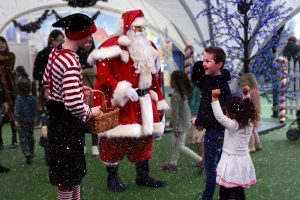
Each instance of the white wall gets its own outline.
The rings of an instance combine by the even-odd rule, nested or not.
[[[16,57],[16,60],[15,67],[19,65],[23,65],[25,67],[26,71],[28,74],[30,79],[32,80],[32,70],[33,66],[30,52],[29,44],[27,42],[23,42],[21,43],[10,43],[8,44],[10,49],[10,51],[14,53]]]

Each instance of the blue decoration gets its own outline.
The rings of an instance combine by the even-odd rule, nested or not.
[[[280,45],[279,40],[283,27],[278,27],[280,22],[287,20],[292,8],[287,8],[286,1],[280,2],[277,0],[234,0],[198,0],[207,5],[194,18],[197,19],[201,16],[210,16],[210,21],[213,37],[205,41],[197,43],[204,48],[212,44],[222,47],[227,53],[227,59],[226,66],[231,72],[233,78],[237,78],[243,73],[252,72],[256,77],[259,83],[263,96],[270,98],[269,95],[274,93],[274,88],[278,88],[278,80],[276,80],[278,73],[278,69],[273,68],[273,62],[276,55],[276,49]]]

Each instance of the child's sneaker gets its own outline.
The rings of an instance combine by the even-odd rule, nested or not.
[[[252,153],[256,151],[256,148],[253,146],[249,146],[249,153]]]
[[[33,161],[32,156],[27,156],[26,159],[26,164],[28,165],[32,164]]]
[[[169,162],[167,163],[166,163],[161,166],[162,170],[169,171],[176,171],[177,170],[177,166],[174,164]]]
[[[257,144],[255,148],[257,152],[258,151],[262,149],[262,145],[261,144]]]

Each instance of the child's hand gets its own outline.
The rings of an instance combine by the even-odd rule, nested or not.
[[[196,122],[197,117],[192,117],[191,119],[192,125],[195,125],[195,120]]]
[[[41,131],[41,137],[46,138],[47,138],[48,133],[48,129],[47,126],[42,126]]]
[[[221,93],[220,89],[216,89],[212,90],[212,101],[217,101]]]
[[[244,95],[244,96],[248,95],[249,91],[250,91],[250,87],[248,85],[244,85],[246,86],[243,86],[242,91]]]

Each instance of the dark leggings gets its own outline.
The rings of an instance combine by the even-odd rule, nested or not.
[[[220,186],[219,196],[219,200],[243,200],[247,199],[245,197],[244,189],[243,187],[227,188]]]

